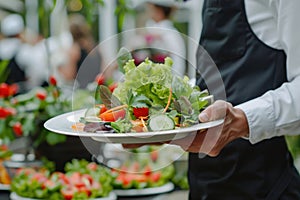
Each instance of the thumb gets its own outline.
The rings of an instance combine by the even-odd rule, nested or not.
[[[205,110],[200,113],[198,117],[201,123],[202,122],[208,122],[208,121],[220,119],[225,117],[226,115],[226,109],[227,109],[229,105],[230,104],[226,102],[221,100],[219,100],[214,103],[206,108]]]
[[[203,122],[208,122],[209,121],[209,117],[207,113],[205,112],[207,111],[204,111],[200,113],[198,119],[199,117],[199,121],[205,123]]]

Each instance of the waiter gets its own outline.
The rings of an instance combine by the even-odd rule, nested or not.
[[[210,55],[216,64],[224,85],[214,84],[217,76],[211,67],[202,64],[201,60],[198,60],[198,72],[202,74],[198,76],[197,83],[202,89],[209,88],[216,98],[221,100],[206,109],[199,117],[200,121],[204,122],[224,117],[225,121],[222,127],[199,134],[193,134],[193,142],[187,145],[188,137],[174,142],[191,153],[189,159],[189,169],[190,199],[197,200],[204,199],[208,200],[265,199],[269,200],[284,199],[300,199],[300,178],[294,166],[283,135],[294,134],[299,134],[300,124],[300,94],[299,90],[300,82],[300,51],[299,47],[300,41],[299,0],[246,0],[205,0],[203,10],[203,28],[200,43]],[[200,58],[203,53],[199,49],[198,55]],[[210,156],[202,156],[198,153],[208,154]],[[221,92],[223,86],[225,94]],[[247,136],[248,140],[242,139]]]

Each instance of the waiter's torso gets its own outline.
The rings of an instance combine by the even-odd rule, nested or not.
[[[217,66],[223,81],[225,90],[223,92],[213,83],[214,79],[210,79],[210,74],[212,74],[212,70],[198,61],[197,67],[202,76],[197,76],[197,84],[203,89],[210,85],[214,85],[210,91],[217,99],[223,99],[230,102],[234,105],[239,104],[262,95],[267,91],[280,87],[283,83],[287,81],[286,74],[286,56],[284,52],[270,47],[264,44],[253,32],[248,22],[245,9],[244,0],[205,0],[203,10],[203,28],[200,43],[213,59]],[[206,157],[200,159],[198,154],[190,154],[189,165],[189,178],[191,190],[190,197],[192,199],[262,199],[266,199],[286,169],[292,168],[290,158],[285,141],[283,136],[262,142],[252,146],[248,141],[240,139],[228,144],[218,157],[214,158]],[[279,190],[277,195],[280,196]]]

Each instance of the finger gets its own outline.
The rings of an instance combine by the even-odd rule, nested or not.
[[[215,120],[224,118],[226,116],[227,108],[231,105],[227,102],[220,100],[216,101],[216,102],[209,106],[203,111],[199,114],[199,121],[202,122],[206,122]]]

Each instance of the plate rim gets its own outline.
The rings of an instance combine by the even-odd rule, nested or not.
[[[51,124],[55,121],[60,119],[63,118],[67,120],[67,116],[75,115],[79,113],[83,113],[86,109],[80,109],[82,110],[77,110],[68,112],[54,117],[49,119],[44,123],[44,127],[48,130],[57,133],[65,135],[75,136],[86,137],[107,138],[110,139],[134,137],[139,138],[164,135],[170,135],[179,134],[196,131],[210,128],[215,127],[222,124],[224,121],[224,119],[221,119],[208,122],[204,123],[200,123],[189,127],[173,129],[171,130],[158,131],[148,132],[135,133],[137,132],[125,133],[93,133],[81,131],[72,131],[71,127],[69,127],[70,131],[63,130],[59,130],[52,127]]]
[[[6,184],[0,183],[0,191],[9,191],[10,189],[10,184]]]
[[[152,187],[140,189],[114,189],[113,192],[118,196],[128,197],[137,196],[144,196],[151,195],[160,194],[173,191],[175,189],[175,185],[171,182],[169,182],[161,186],[157,187]]]

